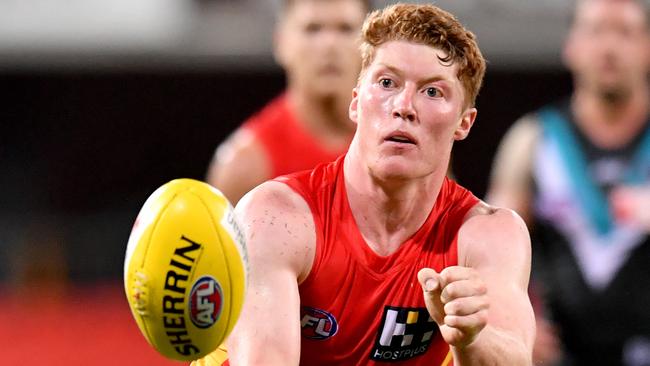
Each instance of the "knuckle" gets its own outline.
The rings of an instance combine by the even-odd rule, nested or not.
[[[485,309],[487,311],[490,307],[490,303],[488,298],[486,296],[483,302],[483,309]]]
[[[444,307],[445,313],[450,314],[454,314],[454,315],[458,313],[460,309],[460,304],[456,301],[455,301],[447,303]]]
[[[446,286],[444,290],[445,297],[449,299],[453,299],[453,298],[457,297],[457,284],[453,283],[451,283]]]
[[[483,325],[487,324],[488,318],[488,316],[487,311],[483,311],[485,310],[478,312],[476,317],[479,324]]]
[[[484,282],[480,281],[476,284],[476,290],[478,294],[486,294],[488,289],[487,290],[487,286]]]
[[[451,327],[458,327],[460,324],[460,318],[456,316],[449,316],[445,317],[445,324]]]

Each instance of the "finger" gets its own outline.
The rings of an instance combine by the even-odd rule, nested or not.
[[[485,310],[468,316],[459,316],[451,315],[445,316],[444,324],[441,328],[441,331],[445,340],[450,344],[458,347],[466,346],[472,343],[487,324],[487,317]]]
[[[430,268],[423,268],[417,273],[418,280],[424,292],[432,292],[441,290],[440,281],[440,275],[434,270]]]
[[[477,333],[485,327],[487,323],[487,310],[484,309],[470,315],[446,315],[444,318],[444,324],[449,327],[461,330],[465,332],[472,333]]]
[[[456,299],[444,305],[444,311],[446,315],[467,316],[489,308],[489,304],[486,296],[476,296],[472,297],[467,297]]]
[[[464,332],[455,328],[453,328],[443,324],[440,328],[440,331],[446,343],[453,346],[456,346],[460,344],[465,336]]]
[[[437,324],[442,324],[444,316],[443,304],[441,302],[440,298],[441,288],[439,282],[439,275],[435,270],[428,268],[423,268],[418,273],[418,280],[423,290],[423,295],[426,307],[430,315]]]
[[[441,293],[441,301],[445,304],[459,298],[485,295],[487,292],[487,288],[484,282],[480,280],[476,279],[477,280],[462,280],[450,283],[444,287]]]
[[[440,272],[440,281],[443,288],[448,284],[454,282],[464,280],[468,280],[478,278],[478,272],[474,269],[470,267],[456,266],[450,266],[452,267],[447,267]]]

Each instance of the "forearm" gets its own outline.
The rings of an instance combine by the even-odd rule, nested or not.
[[[277,342],[270,341],[267,337],[264,342],[248,342],[228,341],[229,364],[233,366],[279,366],[298,365],[299,354],[291,354],[284,348],[278,347]]]
[[[525,343],[506,332],[490,326],[482,330],[477,339],[469,345],[463,348],[457,347],[451,347],[454,358],[454,366],[460,366],[489,365],[501,365],[524,366],[532,365],[532,351]]]

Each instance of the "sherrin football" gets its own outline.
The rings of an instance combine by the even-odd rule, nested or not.
[[[187,361],[198,359],[213,351],[223,342],[234,327],[241,310],[245,293],[247,273],[247,259],[244,238],[235,218],[232,207],[222,193],[205,183],[189,179],[176,179],[160,187],[145,202],[136,220],[128,241],[124,269],[124,281],[126,294],[130,308],[140,330],[151,345],[164,356],[173,359]]]

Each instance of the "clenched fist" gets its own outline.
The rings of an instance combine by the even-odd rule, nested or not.
[[[459,347],[464,347],[472,343],[487,323],[489,303],[486,286],[476,270],[468,267],[453,266],[446,268],[439,273],[429,268],[423,268],[418,273],[418,280],[424,291],[424,298],[427,309],[433,319],[438,325],[445,341],[452,346]]]

